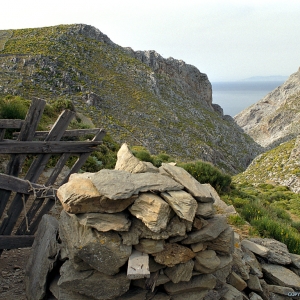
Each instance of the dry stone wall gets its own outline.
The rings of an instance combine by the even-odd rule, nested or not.
[[[164,164],[158,169],[147,163],[140,162],[131,153],[125,143],[118,152],[118,161],[115,170],[102,170],[97,173],[88,173],[72,175],[68,183],[60,187],[57,194],[63,208],[58,223],[53,217],[45,216],[42,221],[33,246],[33,250],[27,266],[26,280],[27,296],[29,300],[42,299],[50,293],[57,299],[104,299],[132,299],[176,300],[185,299],[222,299],[226,300],[237,299],[284,299],[300,290],[300,256],[289,253],[285,245],[274,240],[262,239],[252,239],[240,241],[238,236],[226,222],[226,214],[215,214],[215,204],[220,208],[225,205],[211,186],[200,184],[183,169],[171,164]],[[236,213],[230,207],[227,212]]]

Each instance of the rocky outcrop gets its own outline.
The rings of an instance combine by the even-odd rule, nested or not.
[[[184,170],[175,166],[163,165],[165,179],[171,189],[167,191],[151,190],[151,185],[144,183],[148,190],[139,191],[132,205],[117,213],[99,213],[91,212],[91,207],[82,205],[88,198],[78,201],[80,193],[71,207],[80,206],[79,214],[62,211],[58,226],[44,226],[50,222],[42,222],[37,235],[27,269],[27,295],[31,300],[40,299],[40,295],[46,295],[48,286],[55,299],[113,299],[117,300],[130,299],[178,299],[223,299],[267,300],[296,295],[300,282],[300,256],[289,253],[285,245],[275,240],[254,238],[241,241],[239,237],[226,222],[226,217],[213,212],[205,216],[197,216],[198,208],[214,202],[214,193],[208,192],[213,189],[203,186],[210,195],[210,202],[202,202],[202,197],[193,197],[191,188],[195,183],[189,183]],[[102,186],[100,182],[106,182],[106,172],[80,175],[82,179],[87,179],[94,183],[96,177],[96,189]],[[40,280],[39,293],[32,293],[32,286],[36,285],[35,274],[42,274]],[[126,178],[126,174],[136,175],[156,173],[131,173],[121,170],[113,170]],[[59,189],[78,184],[75,176]],[[173,190],[169,185],[170,180],[179,183],[180,190]],[[65,204],[68,193],[58,193],[60,201]],[[116,202],[114,195],[108,192],[105,197],[109,202]],[[51,238],[51,252],[42,242]],[[175,198],[180,193],[181,203],[162,194],[168,194]],[[32,264],[35,257],[44,257],[39,263]],[[131,152],[121,156],[121,160],[125,157],[130,160]],[[44,217],[44,220],[53,220],[53,217]],[[117,164],[128,166],[122,161]],[[103,193],[103,189],[98,189],[99,194]],[[129,194],[124,190],[124,197]]]
[[[259,101],[235,116],[235,120],[239,126],[255,140],[259,144],[270,149],[278,145],[295,137],[300,134],[300,114],[299,116],[300,103],[299,99],[300,95],[300,69],[290,76],[285,83],[275,89]]]
[[[108,133],[120,144],[126,142],[130,145],[141,145],[148,149],[151,154],[167,153],[173,157],[183,161],[188,161],[201,159],[212,163],[224,171],[234,174],[244,170],[261,149],[249,136],[242,132],[231,117],[223,115],[221,107],[212,103],[212,88],[207,75],[200,72],[197,68],[182,61],[172,58],[164,58],[155,51],[136,51],[116,45],[104,34],[94,27],[82,24],[17,30],[11,30],[11,35],[2,35],[5,46],[0,51],[0,71],[1,76],[0,95],[19,95],[29,99],[35,96],[53,100],[58,99],[71,100],[76,110],[88,116],[96,126],[106,128]],[[32,43],[32,36],[36,39],[37,43]]]

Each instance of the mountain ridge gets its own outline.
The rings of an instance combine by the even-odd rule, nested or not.
[[[182,61],[171,58],[166,59],[154,51],[134,51],[117,45],[99,30],[89,25],[75,24],[29,29],[12,30],[7,33],[0,31],[0,39],[4,46],[0,53],[0,95],[14,94],[29,98],[35,96],[47,99],[70,99],[78,111],[90,117],[96,126],[103,127],[120,143],[126,142],[130,145],[142,145],[152,153],[164,152],[184,161],[201,159],[212,163],[223,170],[232,173],[237,173],[243,170],[262,149],[253,140],[238,127],[230,116],[223,115],[223,110],[219,105],[212,103],[211,85],[206,74],[201,73],[197,68]]]

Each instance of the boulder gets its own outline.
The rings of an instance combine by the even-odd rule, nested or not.
[[[110,276],[93,270],[80,272],[76,271],[73,267],[70,261],[66,261],[62,266],[60,270],[61,277],[58,282],[58,286],[65,289],[81,294],[85,295],[93,299],[100,299],[98,300],[111,299],[120,296],[125,293],[129,290],[130,282],[125,273],[119,273],[113,276]]]
[[[212,196],[207,188],[196,180],[193,176],[188,173],[187,171],[180,167],[165,163],[162,163],[162,165],[160,168],[164,169],[173,179],[185,187],[186,189],[197,201],[202,202],[213,202],[213,200]]]
[[[119,272],[119,268],[127,262],[132,250],[132,246],[127,246],[123,244],[121,238],[117,232],[110,231],[108,232],[100,232],[90,227],[81,225],[78,221],[78,219],[75,215],[66,213],[65,211],[61,211],[59,230],[61,239],[66,246],[70,259],[77,261],[83,261],[98,271],[109,275],[113,275]]]
[[[191,195],[184,191],[169,191],[167,192],[161,193],[162,198],[168,202],[168,203],[178,216],[181,218],[189,221],[192,222],[195,216],[197,209],[198,205],[197,202]]]
[[[169,216],[171,210],[169,205],[162,199],[158,195],[151,193],[141,193],[134,203],[129,209],[130,213],[135,216],[143,222],[151,231],[159,233],[161,230],[166,229]]]
[[[59,251],[59,245],[57,241],[57,237],[59,225],[57,220],[53,217],[49,215],[44,215],[41,220],[32,246],[32,250],[29,257],[26,267],[25,272],[25,281],[26,295],[28,299],[37,300],[42,299],[46,296],[47,279],[48,275],[51,271],[57,258]]]
[[[195,264],[194,269],[199,272],[203,274],[207,274],[216,271],[216,270],[220,264],[220,260],[216,254],[216,252],[212,250],[203,250],[205,251],[198,252],[195,257]]]
[[[196,213],[197,216],[203,218],[208,219],[206,218],[211,218],[214,214],[214,204],[212,202],[202,203],[199,202],[198,205]]]
[[[126,171],[132,173],[142,173],[149,172],[158,173],[158,168],[156,168],[153,164],[149,162],[145,162],[141,161],[133,155],[128,146],[125,142],[119,150],[117,154],[117,161],[115,166],[115,170],[121,170]]]

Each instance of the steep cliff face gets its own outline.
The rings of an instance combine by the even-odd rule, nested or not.
[[[295,137],[300,134],[300,68],[298,71],[290,76],[286,82],[267,95],[263,99],[244,110],[235,117],[237,124],[242,127],[244,131],[250,135],[255,141],[264,147],[272,148]]]
[[[230,116],[223,116],[221,107],[212,103],[211,85],[206,75],[193,66],[172,58],[165,59],[154,51],[134,51],[129,48],[123,48],[115,44],[103,33],[91,26],[79,24],[40,28],[15,30],[0,33],[0,66],[0,94],[5,95],[9,94],[20,95],[29,98],[35,96],[47,99],[71,99],[78,111],[88,115],[97,126],[104,127],[119,143],[126,142],[130,145],[143,145],[152,153],[165,152],[184,161],[200,159],[211,162],[222,169],[234,173],[244,170],[261,149],[249,136],[241,131]]]

